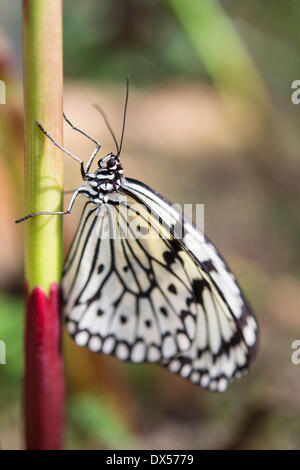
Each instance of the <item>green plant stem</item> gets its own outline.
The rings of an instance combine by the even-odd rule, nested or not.
[[[62,0],[43,1],[39,0],[23,0],[23,44],[24,66],[24,108],[25,166],[25,206],[26,214],[38,211],[58,211],[62,208],[63,163],[61,152],[44,136],[36,125],[36,121],[40,121],[44,127],[57,142],[62,143],[63,113],[62,105],[63,89],[62,32]],[[26,222],[26,276],[29,292],[38,285],[48,294],[51,283],[60,282],[62,263],[62,217],[56,216],[37,216]]]

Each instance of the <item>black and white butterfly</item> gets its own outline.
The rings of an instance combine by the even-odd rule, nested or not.
[[[118,359],[135,363],[148,362],[161,364],[172,372],[188,379],[195,384],[213,391],[224,391],[230,381],[246,374],[256,349],[257,324],[234,276],[218,251],[200,230],[182,215],[179,210],[163,197],[141,182],[125,177],[120,161],[128,96],[128,81],[121,141],[119,146],[104,114],[103,116],[115,140],[117,151],[99,160],[97,169],[90,174],[90,168],[100,148],[100,144],[75,127],[65,118],[70,125],[95,143],[96,147],[85,168],[81,160],[57,144],[38,123],[42,131],[62,150],[80,163],[83,183],[74,193],[67,211],[52,214],[66,214],[71,212],[76,197],[82,193],[87,199],[77,231],[65,262],[62,285],[67,330],[77,344],[98,353],[115,355]],[[25,216],[21,221],[44,212]]]

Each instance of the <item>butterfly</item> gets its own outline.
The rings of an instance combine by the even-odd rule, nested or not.
[[[116,144],[116,153],[111,152],[98,161],[98,168],[93,172],[89,171],[101,145],[65,118],[72,128],[93,141],[96,147],[86,165],[77,157],[54,141],[39,122],[38,126],[55,145],[80,163],[83,182],[73,194],[67,211],[29,214],[17,223],[35,215],[52,214],[69,214],[78,195],[82,194],[87,198],[79,224],[64,265],[62,287],[66,327],[70,335],[79,346],[84,346],[97,353],[110,354],[123,361],[157,363],[197,385],[212,391],[224,392],[229,382],[246,374],[256,351],[257,339],[257,322],[234,276],[219,252],[204,234],[173,205],[165,198],[143,183],[125,176],[120,159],[123,140],[128,99],[128,78],[121,137],[119,144],[102,109],[98,107]]]

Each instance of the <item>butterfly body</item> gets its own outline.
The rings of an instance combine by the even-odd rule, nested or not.
[[[84,176],[84,182],[87,184],[83,185],[83,189],[90,190],[87,195],[97,203],[101,203],[107,195],[118,190],[122,183],[123,175],[123,169],[121,165],[119,156],[109,153],[105,158],[99,160],[98,164],[99,168],[96,169],[94,173],[86,173]]]

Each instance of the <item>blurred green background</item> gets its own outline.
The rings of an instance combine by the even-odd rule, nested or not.
[[[104,154],[113,149],[113,142],[92,104],[99,102],[109,115],[113,128],[118,133],[121,126],[126,73],[130,73],[131,83],[127,125],[122,160],[127,175],[142,180],[176,203],[205,203],[205,229],[236,273],[256,313],[261,331],[259,354],[248,377],[231,385],[225,393],[219,395],[204,391],[156,366],[123,364],[109,357],[98,356],[76,346],[64,334],[64,346],[68,401],[67,448],[86,448],[277,449],[300,448],[300,367],[291,363],[291,343],[300,337],[299,307],[300,303],[300,218],[299,107],[291,103],[291,83],[300,77],[300,42],[299,25],[300,5],[298,1],[272,2],[265,0],[230,0],[219,2],[212,0],[114,0],[64,0],[64,59],[65,81],[64,110],[72,121],[102,142]],[[0,365],[0,449],[22,448],[22,429],[23,309],[22,300],[24,227],[14,225],[13,219],[23,214],[23,142],[21,1],[2,0],[0,7],[0,79],[7,83],[7,103],[0,106],[0,211],[1,215],[0,274],[0,339],[7,343],[7,365]],[[86,160],[91,149],[90,142],[65,127],[65,146]],[[65,185],[67,190],[80,184],[80,175],[75,163],[66,159]],[[69,245],[82,209],[79,203],[71,216],[65,222],[65,249]]]

